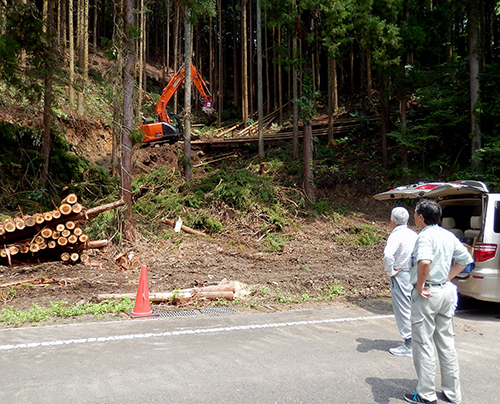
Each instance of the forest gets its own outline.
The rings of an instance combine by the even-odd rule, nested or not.
[[[500,110],[499,3],[493,0],[300,0],[198,0],[3,0],[0,6],[0,63],[3,159],[0,175],[16,176],[5,151],[10,145],[30,155],[19,163],[21,178],[29,178],[30,195],[42,192],[57,194],[63,189],[52,184],[56,180],[74,185],[76,172],[81,171],[81,162],[63,163],[60,153],[70,150],[61,127],[69,124],[86,126],[84,120],[104,121],[113,131],[112,178],[119,177],[121,194],[129,207],[127,217],[131,221],[132,182],[131,173],[132,147],[141,140],[141,117],[154,115],[154,107],[164,86],[181,65],[193,63],[209,84],[217,113],[216,128],[239,121],[244,126],[258,121],[261,137],[263,117],[276,112],[275,126],[291,125],[294,135],[290,152],[294,160],[302,160],[301,179],[306,202],[315,202],[314,191],[323,175],[315,171],[315,162],[325,157],[326,149],[334,150],[337,161],[329,169],[342,171],[346,153],[370,162],[381,185],[404,181],[469,178],[486,181],[492,189],[499,186],[500,139],[498,135]],[[183,117],[185,128],[183,177],[191,183],[191,126],[202,107],[187,75],[184,89],[176,93],[169,108]],[[318,113],[328,118],[328,140],[320,146],[310,132]],[[333,129],[336,119],[354,118],[360,125],[349,135],[336,138]],[[256,154],[263,161],[269,151],[260,140]],[[94,185],[109,175],[93,167]],[[11,197],[18,192],[6,190],[3,204],[17,206]],[[91,60],[98,54],[108,61],[104,70]]]

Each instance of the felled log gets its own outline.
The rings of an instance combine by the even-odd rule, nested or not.
[[[27,227],[31,227],[35,226],[36,222],[33,216],[25,216],[23,219]]]
[[[182,224],[181,229],[184,231],[189,234],[206,236],[208,235],[200,231],[196,230]],[[162,221],[166,224],[172,227],[176,226],[175,225],[175,221],[167,219],[168,218],[162,218]]]
[[[6,219],[3,226],[6,232],[7,232],[11,233],[16,231],[16,226],[13,220],[11,219]]]
[[[77,203],[72,206],[72,211],[74,214],[78,214],[78,213],[82,212],[83,208],[83,206],[81,204]]]
[[[53,230],[51,228],[45,227],[47,228],[42,229],[40,233],[42,237],[43,237],[47,239],[52,237]]]
[[[36,224],[40,224],[44,223],[44,219],[43,214],[39,213],[34,214],[33,216],[35,220]]]
[[[17,230],[23,230],[26,226],[24,220],[20,218],[16,217],[15,216],[14,220],[16,227]]]

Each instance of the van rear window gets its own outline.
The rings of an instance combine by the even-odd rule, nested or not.
[[[496,201],[495,204],[494,226],[494,232],[496,233],[500,233],[500,201]]]

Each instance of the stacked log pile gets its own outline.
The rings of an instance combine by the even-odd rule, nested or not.
[[[72,263],[79,261],[82,253],[87,249],[102,248],[107,245],[107,240],[90,241],[85,231],[85,226],[89,219],[104,211],[115,208],[124,204],[122,200],[90,209],[86,209],[79,203],[76,194],[69,194],[55,210],[26,215],[21,212],[19,216],[8,218],[0,222],[0,264],[7,262],[11,266],[13,261],[27,262],[34,261],[61,260],[65,262]]]

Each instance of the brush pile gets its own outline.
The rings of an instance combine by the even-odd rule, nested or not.
[[[0,224],[0,264],[7,263],[11,266],[15,262],[35,262],[61,260],[68,263],[74,263],[79,261],[83,252],[89,249],[102,248],[107,245],[108,240],[90,241],[85,231],[85,226],[90,218],[95,216],[104,211],[115,208],[124,204],[122,200],[90,209],[86,209],[80,204],[75,194],[70,194],[53,210],[25,216],[20,210],[20,215],[3,220]]]

